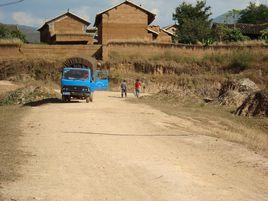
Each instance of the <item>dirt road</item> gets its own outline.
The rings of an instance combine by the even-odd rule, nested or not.
[[[146,105],[139,105],[130,103],[117,97],[118,94],[107,92],[97,92],[95,96],[95,102],[91,104],[81,103],[59,104],[50,104],[32,108],[21,124],[24,131],[22,138],[23,143],[21,149],[31,154],[29,161],[20,168],[22,176],[18,181],[8,184],[1,190],[6,200],[28,201],[32,200],[51,201],[178,201],[261,201],[268,200],[268,160],[239,145],[202,135],[191,121],[167,115]]]

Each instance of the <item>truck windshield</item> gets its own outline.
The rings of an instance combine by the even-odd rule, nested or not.
[[[89,77],[89,72],[88,70],[78,69],[67,69],[69,70],[64,70],[63,75],[63,79],[74,80],[87,80]]]

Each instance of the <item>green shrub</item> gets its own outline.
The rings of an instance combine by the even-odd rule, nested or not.
[[[214,33],[214,38],[219,41],[228,42],[235,42],[244,41],[248,39],[250,39],[246,36],[244,36],[240,30],[235,28],[228,28],[228,27],[224,25],[220,25],[215,29],[213,35]]]
[[[268,30],[265,30],[260,33],[262,33],[261,38],[263,40],[267,43],[268,43]]]
[[[206,47],[210,46],[211,44],[212,46],[215,41],[213,38],[206,38],[208,39],[203,39],[202,42],[202,44]]]
[[[226,29],[225,36],[224,34],[223,40],[227,42],[233,42],[244,41],[248,39],[246,36],[244,36],[240,30],[235,28],[236,29]]]
[[[252,54],[251,55],[249,51],[243,51],[239,52],[236,52],[238,53],[233,52],[230,58],[230,63],[229,61],[228,69],[235,73],[238,73],[247,69],[250,65],[253,59]]]

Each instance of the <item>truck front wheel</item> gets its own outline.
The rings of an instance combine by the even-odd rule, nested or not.
[[[90,95],[86,97],[86,101],[87,103],[92,102],[93,102],[93,94],[90,94]]]
[[[69,96],[62,95],[62,102],[70,102],[71,101],[71,97]]]
[[[68,98],[67,97],[63,95],[62,98],[62,102],[67,102]]]

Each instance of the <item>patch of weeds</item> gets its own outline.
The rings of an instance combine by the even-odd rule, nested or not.
[[[234,52],[233,55],[231,55],[229,64],[228,65],[227,69],[234,73],[240,73],[242,71],[246,70],[250,65],[253,59],[252,53],[251,55],[249,51],[243,51],[239,52]]]
[[[203,57],[202,61],[203,59],[203,63],[204,62],[220,63],[221,64],[225,62],[226,58],[226,55],[222,54],[217,54],[213,53],[211,54],[207,54]]]
[[[58,94],[52,89],[47,88],[38,86],[29,86],[21,88],[20,88],[7,94],[7,95],[0,100],[0,106],[7,105],[27,104],[28,103],[43,100],[49,98],[58,98],[59,96],[59,94]]]

